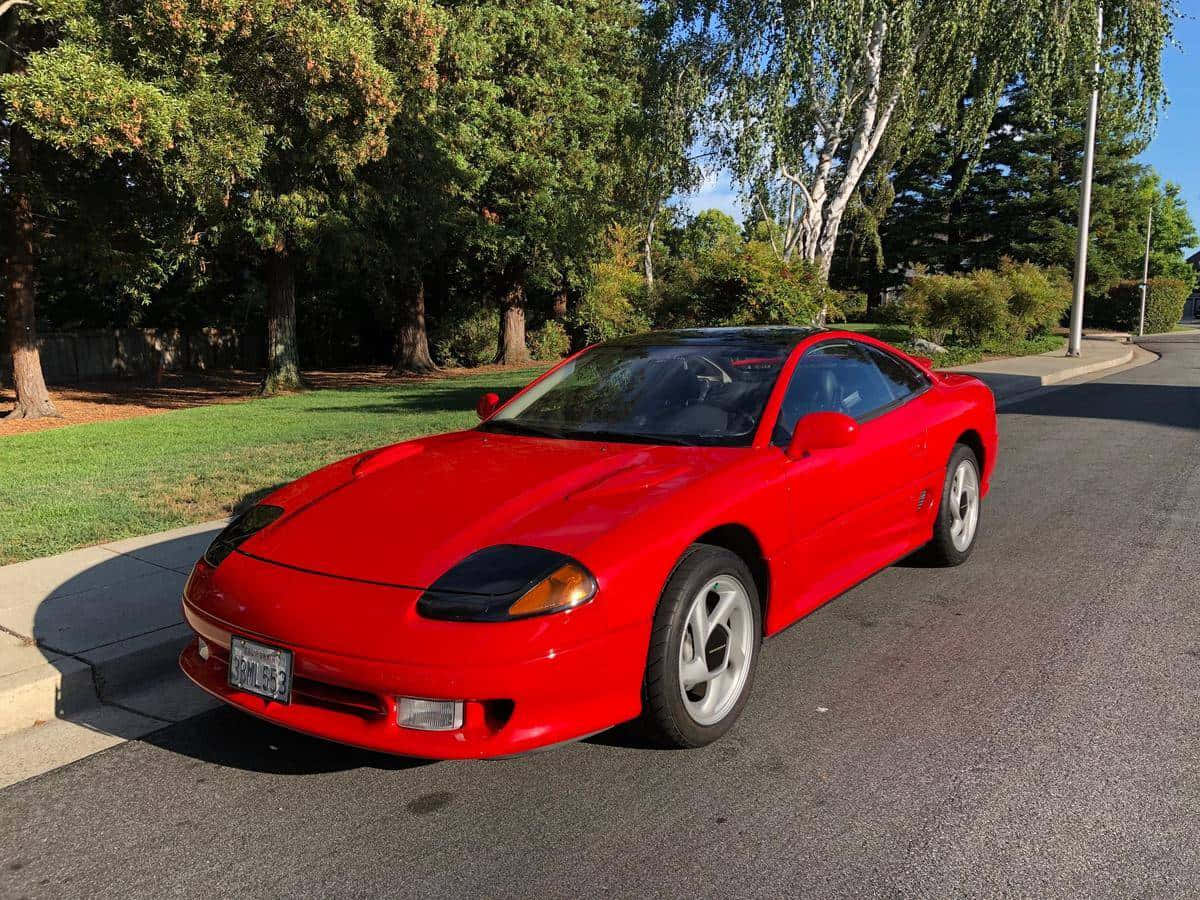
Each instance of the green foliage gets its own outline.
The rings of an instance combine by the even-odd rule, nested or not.
[[[841,296],[827,287],[816,268],[806,263],[787,263],[780,259],[768,243],[749,242],[737,247],[719,247],[679,267],[672,281],[664,290],[663,313],[670,325],[740,325],[809,324],[816,320],[823,307],[836,308]]]
[[[529,347],[533,359],[540,361],[557,361],[565,357],[570,350],[571,342],[566,330],[560,322],[553,320],[547,320],[541,327],[533,331],[529,336]]]
[[[1169,332],[1180,322],[1186,302],[1191,293],[1191,280],[1186,281],[1170,278],[1151,278],[1148,283],[1145,320],[1145,330],[1146,334]],[[1136,332],[1139,323],[1141,303],[1140,280],[1124,280],[1111,286],[1104,296],[1091,304],[1091,315],[1093,319],[1108,326]]]
[[[862,292],[843,292],[838,307],[835,311],[834,319],[845,322],[866,322],[868,313],[868,297]]]
[[[1007,309],[1009,320],[1008,330],[1015,339],[1029,339],[1048,332],[1060,323],[1069,308],[1071,295],[1071,284],[1065,270],[1057,268],[1046,269],[1029,262],[1014,262],[1007,258],[1001,258],[998,274],[1005,284]]]
[[[454,6],[445,57],[448,83],[440,99],[459,167],[469,177],[458,186],[462,194],[462,238],[481,283],[502,294],[531,275],[548,282],[580,274],[573,269],[591,257],[614,213],[615,193],[622,177],[618,139],[636,90],[632,37],[639,13],[632,0],[609,0],[603,3],[563,4],[548,0],[483,0]]]
[[[980,269],[967,274],[941,275],[917,275],[899,305],[902,318],[916,330],[940,345],[952,338],[958,344],[979,346],[989,339],[1027,340],[1047,333],[1064,315],[1070,304],[1070,284],[1062,271],[1044,271],[1030,263],[1014,263],[1005,259],[998,270]]]
[[[992,4],[932,2],[925,0],[871,0],[848,4],[840,0],[704,0],[698,3],[664,5],[677,11],[677,40],[687,43],[706,35],[716,72],[713,111],[718,123],[710,140],[767,219],[778,223],[776,246],[785,258],[796,256],[828,265],[836,248],[839,226],[872,162],[885,173],[941,131],[952,151],[971,157],[978,153],[1006,88],[1018,78],[1027,84],[1038,115],[1054,109],[1053,91],[1062,84],[1085,84],[1094,61],[1102,57],[1123,95],[1133,98],[1132,112],[1140,128],[1149,131],[1164,94],[1160,62],[1179,12],[1176,0],[1105,4],[1104,33],[1096,35],[1097,1],[1057,5],[1031,0]]]
[[[1056,91],[1053,109],[1043,115],[1027,89],[1014,87],[993,121],[987,141],[977,162],[958,151],[942,135],[896,177],[895,200],[881,226],[883,260],[868,266],[893,274],[880,279],[895,284],[909,265],[920,262],[933,271],[958,272],[997,267],[1007,254],[1047,267],[1073,268],[1077,239],[1077,218],[1086,98],[1082,83]],[[1176,184],[1162,184],[1153,170],[1135,159],[1145,146],[1132,110],[1135,100],[1120,93],[1116,84],[1108,82],[1102,95],[1093,190],[1087,284],[1090,298],[1101,299],[1111,283],[1141,275],[1147,211],[1154,205],[1150,274],[1184,279],[1192,277],[1183,252],[1200,242]],[[843,268],[854,269],[854,261],[846,260]]]
[[[89,48],[69,42],[52,51],[35,54],[23,74],[9,74],[0,79],[0,88],[15,119],[23,123],[33,136],[60,149],[85,148],[99,155],[144,152],[160,157],[172,147],[176,135],[182,130],[185,103],[156,85],[132,77],[123,68]]]
[[[638,271],[637,248],[632,230],[618,226],[609,230],[606,242],[607,253],[593,264],[589,286],[569,314],[568,321],[572,330],[578,334],[580,343],[586,345],[610,339],[621,335],[641,332],[650,328],[650,320],[646,312],[647,299],[644,279]]]
[[[716,251],[736,251],[743,243],[742,229],[730,215],[720,210],[708,209],[693,216],[679,232],[676,252],[683,257],[694,258]]]
[[[495,314],[488,307],[477,306],[460,311],[451,311],[432,335],[431,353],[440,365],[450,367],[473,367],[490,363],[495,354],[497,339],[497,324]]]

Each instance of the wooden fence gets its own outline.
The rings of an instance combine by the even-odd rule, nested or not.
[[[231,369],[258,369],[264,365],[264,350],[261,335],[244,336],[234,329],[209,327],[194,330],[125,328],[39,334],[38,341],[43,371],[48,383],[67,383],[114,375],[134,375],[155,373],[161,365],[164,371]],[[0,377],[7,383],[11,376],[11,361],[6,349],[0,352]]]

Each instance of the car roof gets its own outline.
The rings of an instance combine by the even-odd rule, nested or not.
[[[605,343],[609,345],[631,347],[644,346],[717,346],[728,345],[791,348],[807,337],[827,330],[819,327],[793,326],[739,326],[733,327],[690,328],[658,331],[618,338]]]

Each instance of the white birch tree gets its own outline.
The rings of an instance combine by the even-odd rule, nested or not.
[[[938,128],[954,130],[953,139],[966,150],[980,145],[1007,84],[1023,79],[1040,98],[1064,79],[1087,79],[1098,53],[1121,60],[1113,69],[1141,99],[1141,122],[1150,128],[1163,98],[1159,59],[1178,13],[1173,0],[1106,1],[1104,44],[1097,46],[1095,0],[699,0],[698,5],[677,8],[680,40],[694,40],[697,33],[708,35],[716,49],[719,73],[712,101],[718,125],[711,136],[751,204],[770,223],[775,250],[784,258],[810,261],[826,279],[841,224],[858,186],[884,146],[891,155],[924,141]]]

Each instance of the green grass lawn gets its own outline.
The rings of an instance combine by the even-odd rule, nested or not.
[[[348,390],[323,390],[282,397],[172,411],[149,416],[0,437],[0,565],[220,517],[255,495],[335,460],[370,448],[422,435],[468,427],[475,422],[474,406],[479,394],[492,390],[505,395],[530,380],[539,370],[525,370]],[[1064,339],[1053,336],[1036,341],[952,349],[936,361],[939,367],[969,363],[987,355],[1023,355],[1061,348]],[[904,346],[911,336],[904,325],[851,324],[843,326]]]
[[[474,406],[481,392],[495,391],[506,397],[541,370],[526,370],[349,390],[323,390],[275,398],[173,411],[149,416],[0,437],[0,565],[79,547],[221,517],[248,497],[335,460],[369,448],[423,435],[468,427],[476,421]]]

